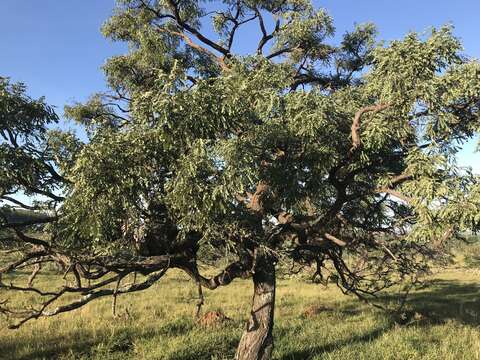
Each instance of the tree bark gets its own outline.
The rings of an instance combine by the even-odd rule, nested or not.
[[[252,305],[251,315],[241,339],[235,357],[236,360],[270,360],[273,349],[273,338],[272,334],[274,319],[275,289],[275,265],[274,258],[270,255],[266,254],[263,250],[257,249],[255,257],[255,261],[253,278],[254,290]]]

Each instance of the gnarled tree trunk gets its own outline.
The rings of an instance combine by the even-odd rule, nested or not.
[[[251,316],[248,322],[239,344],[235,359],[240,360],[265,360],[270,359],[273,349],[273,338],[272,334],[274,318],[275,290],[275,265],[273,257],[264,253],[263,251],[257,250],[255,258],[254,275],[253,273],[254,292],[252,304]]]

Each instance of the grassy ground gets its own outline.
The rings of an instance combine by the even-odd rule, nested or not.
[[[419,312],[407,325],[399,325],[389,316],[340,293],[334,286],[328,288],[291,279],[279,281],[276,314],[274,359],[480,359],[480,271],[451,270],[437,275],[433,278],[429,287],[412,294],[409,304],[410,313]],[[213,328],[201,327],[192,318],[197,293],[192,283],[179,273],[173,272],[152,288],[142,293],[118,298],[118,317],[114,319],[111,314],[111,299],[102,299],[79,310],[53,318],[34,321],[17,330],[6,330],[4,321],[0,319],[0,359],[227,359],[232,358],[249,310],[251,284],[247,281],[237,281],[229,287],[206,293],[206,304],[203,311],[220,310],[234,320]],[[315,316],[301,315],[311,305],[321,306],[325,309]],[[42,276],[37,282],[53,281],[50,276]],[[20,303],[26,299],[18,297],[11,300]]]

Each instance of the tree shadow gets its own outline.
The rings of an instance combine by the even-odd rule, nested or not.
[[[48,338],[48,342],[44,343],[41,348],[33,347],[29,352],[22,356],[13,357],[19,347],[27,344],[4,343],[0,342],[0,359],[19,360],[44,359],[57,359],[70,354],[74,354],[75,359],[105,358],[102,353],[113,355],[116,353],[126,355],[130,353],[133,349],[134,340],[136,335],[127,329],[119,329],[115,337],[108,337],[107,332],[103,332],[103,335],[95,339],[82,336],[76,337],[72,336],[71,341],[65,342],[64,338],[60,336],[52,336]],[[156,330],[152,329],[141,334],[142,339],[147,339],[152,338],[158,335]],[[101,344],[103,348],[98,348]],[[30,348],[32,344],[28,344]]]
[[[418,326],[428,326],[444,323],[451,320],[465,325],[480,326],[480,285],[462,283],[458,281],[434,280],[424,289],[410,294],[406,304],[408,309],[404,313],[410,318],[405,319],[405,326],[413,325]],[[294,350],[280,357],[281,360],[300,360],[309,359],[315,356],[325,354],[347,345],[366,343],[373,341],[394,328],[398,323],[398,318],[391,316],[387,324],[363,334],[350,337],[319,346],[314,346],[308,349]],[[347,311],[338,310],[346,316],[355,316],[358,312],[350,305]],[[386,303],[393,300],[398,300],[398,296],[388,295],[377,299]]]
[[[331,352],[340,347],[349,345],[357,343],[364,343],[369,342],[378,338],[388,331],[394,326],[393,322],[387,326],[380,327],[368,332],[361,335],[356,335],[351,337],[347,339],[344,339],[319,346],[314,346],[308,349],[294,350],[284,355],[279,358],[281,360],[305,360],[310,359],[314,356]]]
[[[78,341],[68,346],[67,345],[59,347],[51,347],[47,345],[41,349],[36,349],[22,356],[13,357],[13,355],[19,347],[19,345],[12,343],[7,344],[0,342],[0,346],[1,350],[0,359],[14,359],[19,360],[42,359],[56,359],[61,355],[70,352],[81,355],[86,353],[87,350],[95,346],[97,343],[93,341],[87,341]],[[61,337],[53,337],[49,339],[49,343],[56,343],[62,341]]]
[[[440,322],[444,322],[448,320],[454,320],[463,324],[476,326],[480,325],[480,284],[464,284],[457,282],[441,280],[437,280],[433,282],[433,291],[428,291],[415,294],[409,302],[414,309],[424,309],[430,317],[430,321]]]
[[[444,280],[436,279],[431,281],[425,288],[410,294],[407,299],[405,313],[410,314],[416,313],[419,318],[415,323],[418,325],[440,324],[452,320],[462,324],[476,326],[480,325],[480,284],[468,284],[453,280]],[[387,303],[398,298],[398,296],[392,295],[386,295],[379,299],[383,302]]]
[[[76,337],[72,336],[67,343],[61,336],[51,336],[42,347],[33,347],[28,343],[29,351],[25,351],[24,355],[13,357],[19,348],[27,345],[22,343],[2,343],[0,337],[0,360],[19,360],[72,358],[73,359],[125,359],[136,358],[135,351],[135,340],[147,341],[165,337],[173,339],[192,331],[205,330],[196,324],[193,318],[180,317],[155,327],[144,331],[140,334],[127,328],[120,328],[114,336],[108,336],[111,334],[106,330],[101,332],[95,339],[82,336]],[[172,360],[210,360],[213,354],[223,355],[234,350],[239,338],[225,336],[218,342],[204,344],[198,349],[193,348],[188,343],[178,349],[181,354],[177,356],[173,355],[168,358]],[[239,326],[236,322],[220,326],[224,331],[228,332]]]

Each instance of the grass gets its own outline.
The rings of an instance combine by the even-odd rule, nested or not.
[[[275,359],[457,359],[480,359],[480,272],[472,270],[451,270],[432,277],[430,286],[412,294],[408,306],[410,315],[417,311],[424,316],[413,318],[408,325],[399,325],[389,316],[342,294],[332,285],[327,288],[293,279],[279,280],[278,286],[275,330]],[[47,319],[42,319],[29,323],[18,330],[5,330],[5,320],[0,320],[0,359],[179,359],[232,359],[248,313],[251,294],[250,281],[235,281],[231,286],[206,293],[206,303],[202,311],[218,310],[234,320],[213,328],[203,328],[192,319],[195,308],[196,288],[181,273],[172,272],[152,288],[141,293],[118,297],[117,319],[111,316],[111,299],[102,299],[74,312]],[[312,304],[327,308],[313,317],[301,315]],[[51,276],[45,274],[39,278],[38,283],[52,282]],[[20,303],[27,300],[16,293],[10,301]]]

